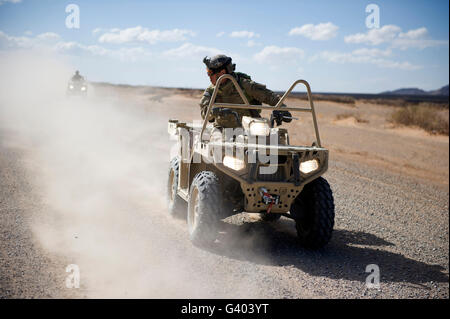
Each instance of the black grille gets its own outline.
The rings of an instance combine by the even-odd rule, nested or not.
[[[257,180],[260,181],[265,181],[280,182],[285,180],[285,172],[284,167],[277,167],[277,171],[275,173],[271,174],[261,174],[261,167],[259,167],[258,171]]]

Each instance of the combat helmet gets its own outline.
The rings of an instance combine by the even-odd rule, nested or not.
[[[215,73],[221,71],[219,70],[226,69],[228,73],[233,73],[236,65],[232,63],[232,58],[222,54],[219,54],[214,56],[210,58],[206,57],[203,60],[203,62],[207,67],[209,69]]]

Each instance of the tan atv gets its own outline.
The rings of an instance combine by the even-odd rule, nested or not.
[[[87,84],[85,80],[74,81],[72,80],[67,84],[66,96],[70,97],[71,96],[76,96],[87,97]]]
[[[195,244],[206,245],[214,242],[218,233],[218,227],[220,220],[239,212],[260,213],[263,220],[274,221],[284,216],[294,219],[301,246],[314,249],[322,247],[328,243],[331,237],[334,224],[334,202],[331,188],[328,183],[321,175],[325,173],[328,167],[328,150],[321,147],[315,112],[309,85],[305,80],[297,80],[282,97],[276,106],[251,105],[236,81],[232,76],[226,74],[219,77],[202,125],[182,123],[177,120],[169,120],[168,131],[178,142],[178,154],[170,163],[167,193],[169,214],[174,215],[181,215],[187,204],[187,219],[190,238]],[[316,140],[312,146],[289,146],[289,136],[286,129],[274,127],[273,119],[247,117],[243,115],[240,128],[228,133],[208,123],[209,114],[214,110],[228,109],[241,109],[284,110],[292,112],[311,112],[315,128]],[[306,85],[310,108],[288,107],[280,108],[284,100],[298,83]],[[244,104],[215,103],[218,90],[224,79],[232,81],[243,100]],[[241,120],[236,112],[230,112],[236,114],[236,119]]]

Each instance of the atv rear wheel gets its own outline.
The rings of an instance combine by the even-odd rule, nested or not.
[[[185,205],[183,201],[177,193],[178,182],[179,170],[179,166],[180,158],[176,157],[172,159],[170,164],[168,176],[167,191],[167,201],[169,214],[174,217],[181,217],[185,210]]]
[[[193,243],[200,246],[205,246],[213,243],[217,236],[218,229],[218,225],[221,219],[222,213],[222,194],[218,177],[212,171],[202,171],[195,176],[191,186],[189,197],[187,219],[190,238]]]
[[[318,249],[326,245],[331,238],[332,232],[334,225],[334,203],[332,191],[327,181],[324,178],[320,177],[306,185],[302,191],[297,197],[291,207],[290,212],[296,223],[297,232],[301,245],[310,249]]]

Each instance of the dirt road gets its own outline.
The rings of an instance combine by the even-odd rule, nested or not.
[[[375,105],[351,106],[326,102],[316,102],[323,145],[330,149],[329,171],[325,175],[333,188],[336,210],[336,223],[331,242],[322,250],[313,252],[298,248],[293,220],[284,218],[274,223],[263,223],[255,215],[241,214],[225,224],[218,243],[209,250],[198,249],[189,242],[185,220],[169,218],[165,205],[165,184],[171,146],[166,129],[167,119],[173,117],[188,120],[199,117],[198,97],[177,91],[122,87],[97,87],[87,100],[56,98],[49,103],[20,103],[11,109],[3,99],[0,129],[0,297],[12,298],[57,297],[87,298],[98,297],[189,298],[449,298],[448,137],[430,136],[421,131],[390,128],[384,120],[389,108]],[[376,264],[381,274],[379,289],[366,289],[366,266]],[[66,267],[74,263],[80,268],[80,288],[66,288]],[[308,140],[308,120],[303,119],[291,125],[290,131],[300,140]],[[334,116],[343,112],[357,112],[370,122],[360,124],[351,118],[337,121]]]

